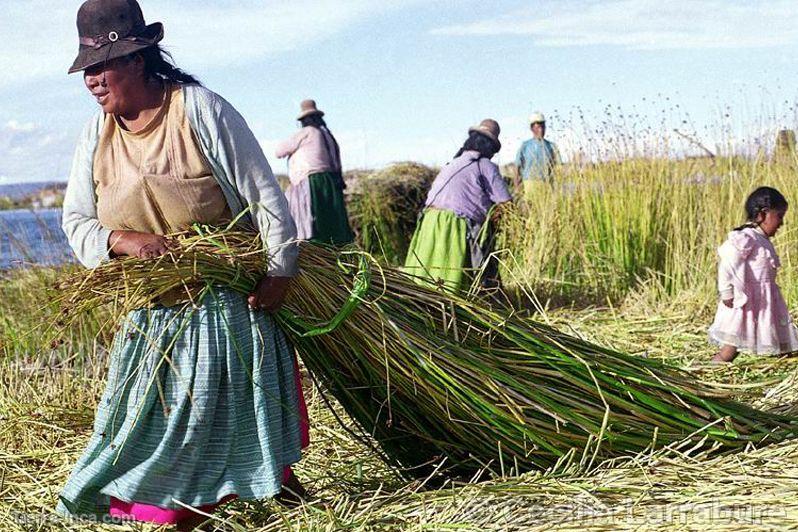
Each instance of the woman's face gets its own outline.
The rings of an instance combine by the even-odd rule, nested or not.
[[[760,214],[761,220],[760,227],[765,234],[769,237],[774,236],[783,223],[787,209],[786,207],[782,209],[770,209],[764,212],[764,214]]]
[[[108,61],[104,69],[102,64],[84,70],[84,80],[85,84],[105,113],[111,114],[122,115],[133,112],[131,95],[136,94],[144,80],[143,69],[143,61],[140,56],[127,56]],[[101,85],[104,78],[106,86]]]

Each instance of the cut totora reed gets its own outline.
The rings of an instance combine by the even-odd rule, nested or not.
[[[484,467],[505,473],[547,468],[575,452],[583,453],[583,462],[633,454],[693,438],[699,447],[713,447],[722,452],[755,443],[782,441],[798,432],[797,419],[762,411],[729,399],[728,393],[697,382],[688,374],[657,361],[634,357],[592,344],[512,312],[422,286],[397,269],[381,267],[360,251],[332,249],[302,242],[299,261],[300,273],[293,281],[284,307],[276,316],[311,372],[339,401],[356,422],[379,442],[387,459],[411,475],[426,475],[436,460],[445,457],[451,472],[470,474]],[[200,230],[196,233],[175,235],[180,248],[156,260],[123,259],[111,261],[90,272],[75,273],[61,282],[61,303],[73,318],[77,312],[105,304],[117,317],[171,290],[181,290],[196,304],[212,284],[228,286],[246,295],[264,272],[265,262],[257,235],[243,232]]]

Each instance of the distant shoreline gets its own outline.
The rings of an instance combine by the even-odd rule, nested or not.
[[[49,213],[55,211],[61,211],[61,207],[44,207],[35,209],[22,207],[23,208],[5,209],[0,209],[0,219],[4,216],[12,216],[15,214],[19,214],[26,213],[24,214],[32,213],[35,215],[41,215]]]
[[[23,183],[0,185],[0,211],[19,210],[37,210],[55,208],[60,208],[63,204],[63,200],[67,182],[40,182],[38,183]]]

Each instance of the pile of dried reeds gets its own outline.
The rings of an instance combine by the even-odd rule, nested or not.
[[[397,269],[383,268],[362,252],[334,249],[303,243],[298,274],[278,318],[308,367],[362,428],[380,443],[389,461],[422,474],[430,470],[422,466],[444,456],[457,472],[469,473],[482,468],[518,472],[549,467],[577,450],[588,460],[634,454],[683,440],[694,440],[699,447],[716,446],[719,450],[740,448],[751,442],[784,440],[798,432],[798,420],[761,411],[729,399],[727,393],[696,382],[692,376],[658,361],[642,359],[606,349],[507,311],[422,286]],[[207,230],[176,236],[181,248],[156,260],[120,259],[62,281],[62,303],[68,314],[106,304],[118,316],[166,291],[181,288],[198,304],[202,293],[220,284],[247,294],[264,271],[265,263],[257,235],[232,231],[214,232]]]

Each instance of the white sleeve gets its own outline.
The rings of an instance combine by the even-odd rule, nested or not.
[[[93,178],[93,158],[103,114],[99,113],[84,128],[75,152],[63,203],[62,228],[78,260],[88,268],[92,268],[109,259],[108,248],[108,241],[111,231],[101,226],[96,214],[96,199]]]
[[[746,291],[746,270],[745,263],[751,251],[750,239],[741,234],[732,236],[718,248],[719,259],[718,272],[718,282],[717,286],[720,297],[724,300],[733,299],[735,307],[741,307],[749,300]]]
[[[252,209],[252,218],[261,234],[269,256],[268,274],[274,276],[292,276],[296,274],[298,249],[296,243],[296,226],[290,212],[287,200],[274,175],[259,143],[244,119],[232,105],[219,96],[215,112],[218,122],[219,141],[221,150],[226,156],[231,174],[229,178],[235,186],[239,194]]]

